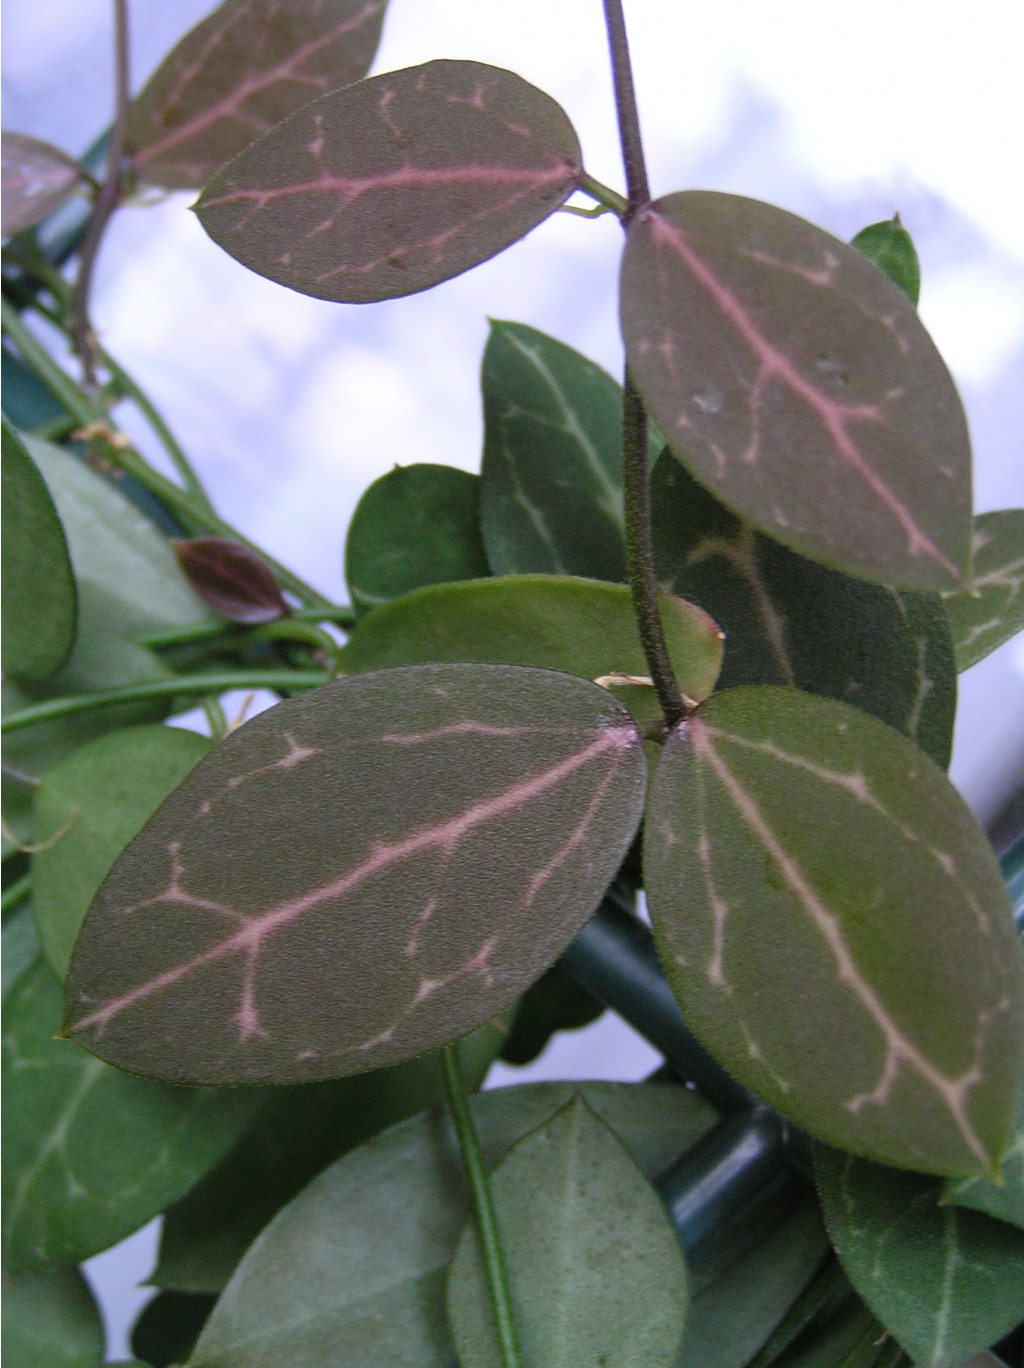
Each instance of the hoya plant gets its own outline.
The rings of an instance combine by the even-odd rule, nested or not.
[[[117,119],[88,163],[15,132],[4,137],[4,787],[5,1343],[12,1368],[87,1368],[105,1354],[98,1310],[78,1265],[163,1214],[159,1254],[132,1346],[138,1362],[208,1368],[708,1368],[958,1368],[1011,1335],[1024,1307],[1024,978],[1013,909],[1023,903],[1020,846],[1002,864],[947,777],[958,675],[1024,624],[1024,511],[971,516],[971,451],[958,391],[917,314],[918,258],[899,219],[869,225],[848,245],[777,206],[699,188],[649,189],[620,3],[603,5],[625,183],[612,189],[591,177],[568,113],[512,71],[460,59],[370,75],[386,0],[228,0],[186,36],[134,97],[127,72],[127,5],[117,0]],[[105,227],[121,202],[153,187],[190,190],[210,243],[282,287],[346,306],[404,297],[471,270],[562,209],[620,220],[623,381],[523,321],[495,321],[481,362],[485,438],[479,476],[432,463],[398,466],[369,486],[344,538],[350,604],[333,603],[229,524],[151,401],[106,349],[90,320],[90,281]],[[480,1087],[496,1057],[520,1064],[610,1003],[649,1037],[667,1063],[651,1082]],[[176,474],[161,474],[124,433],[125,412],[148,425]],[[233,690],[270,690],[278,701],[240,726],[221,701]]]

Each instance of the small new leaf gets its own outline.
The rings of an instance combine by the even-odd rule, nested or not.
[[[902,292],[917,307],[920,293],[920,266],[913,240],[898,217],[865,227],[851,240],[851,244],[878,267]]]
[[[180,566],[192,587],[208,606],[222,616],[240,623],[252,625],[273,621],[287,614],[289,610],[273,572],[258,555],[240,544],[218,537],[197,537],[186,539],[171,539],[171,544]]]

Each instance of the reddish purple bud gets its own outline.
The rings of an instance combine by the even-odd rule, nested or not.
[[[174,539],[171,543],[182,569],[197,594],[216,612],[236,622],[253,625],[272,621],[288,614],[289,610],[277,581],[271,570],[256,554],[240,544],[219,537],[199,537],[188,539]]]

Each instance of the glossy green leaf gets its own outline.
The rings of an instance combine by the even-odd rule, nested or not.
[[[189,1292],[220,1293],[249,1246],[271,1218],[326,1166],[382,1130],[442,1100],[445,1094],[439,1056],[435,1053],[384,1069],[332,1082],[263,1089],[265,1101],[254,1124],[221,1163],[164,1215],[157,1265],[149,1280],[158,1286]],[[490,1023],[457,1043],[464,1084],[471,1090],[480,1086],[501,1045],[502,1035],[498,1025]]]
[[[77,593],[64,531],[46,484],[16,432],[4,417],[2,435],[2,491],[5,521],[2,543],[2,605],[4,670],[8,676],[29,680],[45,679],[65,665],[74,644],[77,621]]]
[[[233,621],[250,625],[273,621],[287,614],[289,610],[275,575],[260,556],[241,544],[219,537],[172,538],[171,545],[182,571],[197,594],[214,612]]]
[[[573,349],[542,332],[522,324],[492,320],[482,371],[485,434],[481,478],[481,526],[490,566],[497,575],[535,572],[622,581],[626,578],[625,539],[622,485],[622,385]]]
[[[851,578],[800,556],[736,518],[665,452],[657,462],[652,477],[652,522],[658,580],[662,587],[702,605],[725,632],[725,654],[719,688],[758,683],[784,685],[851,703],[909,736],[937,763],[946,768],[950,758],[956,698],[956,668],[948,621],[938,594],[897,590]]]
[[[963,411],[949,374],[909,301],[857,250],[778,208],[732,195],[694,190],[658,200],[634,218],[629,231],[622,278],[622,323],[631,370],[649,409],[680,461],[738,515],[800,553],[849,573],[911,589],[950,589],[966,579],[970,538],[970,448]]]
[[[507,70],[467,61],[436,61],[362,81],[307,104],[230,162],[206,187],[196,209],[204,228],[219,245],[255,272],[313,297],[356,303],[397,297],[420,291],[467,270],[508,247],[558,208],[579,184],[581,160],[577,137],[564,112],[550,97]]]
[[[593,912],[632,840],[643,808],[646,766],[639,732],[624,708],[597,686],[550,672],[466,665],[421,667],[337,681],[277,705],[219,743],[120,857],[92,906],[76,948],[67,985],[69,1034],[111,1062],[169,1080],[210,1083],[297,1082],[357,1073],[408,1058],[464,1035],[501,1011],[553,962]]]
[[[1008,1138],[1024,1061],[1024,978],[1006,889],[986,838],[944,775],[912,744],[854,708],[794,691],[752,686],[716,694],[668,739],[655,778],[645,826],[646,889],[661,959],[691,1028],[739,1080],[818,1138],[890,1164],[945,1174],[992,1171]]]
[[[194,1368],[251,1368],[258,1350],[263,1368],[432,1368],[450,1368],[454,1356],[446,1326],[443,1301],[447,1267],[471,1208],[458,1147],[447,1113],[429,1113],[390,1130],[324,1171],[278,1216],[243,1261],[213,1313],[191,1364]],[[581,1093],[648,1177],[653,1177],[712,1125],[715,1112],[695,1093],[669,1085],[582,1084]],[[485,1166],[490,1170],[514,1143],[566,1106],[575,1091],[571,1084],[545,1084],[495,1090],[470,1099]]]
[[[942,596],[952,630],[958,670],[964,671],[1024,628],[1024,509],[1009,509],[981,515],[975,519],[973,539],[973,566],[969,587]]]
[[[478,661],[536,666],[595,679],[617,672],[645,678],[647,671],[628,588],[596,581],[553,576],[525,575],[425,588],[376,610],[358,625],[341,654],[341,669],[355,673],[397,665],[440,661]],[[670,652],[682,690],[693,699],[705,698],[715,685],[722,657],[721,630],[703,611],[683,600],[665,595],[661,598],[662,615]],[[629,686],[622,694],[637,717],[644,720],[660,714],[652,689]]]
[[[312,99],[365,76],[379,43],[386,0],[229,0],[187,34],[162,63],[130,107],[128,135],[136,168],[143,179],[162,186],[198,189],[216,171],[263,132]]]
[[[4,131],[0,143],[3,201],[2,232],[5,237],[34,226],[63,204],[83,181],[82,170],[71,157],[47,142],[24,134]]]
[[[6,1368],[96,1368],[104,1354],[104,1332],[99,1309],[82,1274],[75,1268],[61,1268],[42,1272],[29,1272],[13,1275],[4,1270],[3,1278],[2,1356]]]
[[[942,1185],[929,1177],[892,1170],[833,1150],[819,1149],[816,1158],[816,1175],[828,1230],[846,1272],[865,1302],[913,1357],[918,1368],[959,1368],[973,1353],[985,1349],[1017,1324],[1024,1306],[1024,1232],[990,1217],[941,1202]]]
[[[42,962],[21,977],[6,999],[4,1017],[4,1103],[8,1113],[2,1166],[6,1193],[3,1217],[4,1256],[13,1268],[78,1262],[130,1235],[190,1188],[228,1149],[254,1113],[254,1099],[250,1093],[173,1089],[110,1068],[68,1042],[53,1038],[60,1019],[61,991],[47,964]]]
[[[676,1233],[658,1196],[608,1127],[578,1097],[514,1146],[490,1175],[490,1187],[510,1284],[513,1314],[524,1361],[552,1368],[572,1368],[581,1363],[603,1364],[610,1368],[673,1368],[682,1337],[688,1300],[686,1269]],[[474,1217],[464,1228],[450,1268],[447,1293],[449,1323],[462,1368],[502,1368],[503,1359],[495,1328],[479,1236]]]
[[[556,964],[529,988],[516,1007],[508,1037],[502,1045],[501,1058],[505,1063],[518,1066],[528,1063],[541,1053],[555,1033],[562,1030],[575,1030],[590,1024],[601,1015],[605,1007],[574,979],[560,964]]]
[[[348,530],[345,549],[345,571],[353,606],[361,613],[425,585],[486,577],[490,572],[479,528],[480,478],[446,465],[418,464],[395,468],[374,482],[360,498]]]
[[[897,215],[892,219],[870,225],[859,232],[851,241],[851,245],[864,255],[897,286],[913,305],[918,305],[920,290],[920,265],[912,238]]]
[[[65,531],[79,593],[80,632],[98,632],[124,637],[194,622],[212,616],[184,578],[167,541],[156,528],[111,482],[100,477],[73,453],[31,436],[24,439],[48,486]]]
[[[115,859],[161,803],[182,781],[213,745],[208,738],[179,728],[152,726],[118,731],[94,740],[48,772],[35,795],[35,843],[40,847],[32,862],[32,888],[35,916],[44,950],[59,977],[65,976],[75,941],[89,905]]]

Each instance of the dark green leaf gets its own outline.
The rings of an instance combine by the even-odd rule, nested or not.
[[[173,539],[170,544],[187,579],[200,598],[219,615],[240,623],[252,625],[275,620],[287,614],[289,610],[273,572],[259,556],[244,546],[221,537],[194,537],[185,539]]]
[[[32,886],[35,915],[44,950],[59,978],[65,976],[75,941],[89,905],[115,859],[161,802],[176,788],[212,746],[208,738],[174,727],[151,726],[118,731],[94,740],[50,770],[36,792],[34,802],[36,854],[32,864]]]
[[[888,1169],[823,1147],[817,1154],[816,1173],[828,1230],[847,1274],[865,1302],[913,1357],[919,1368],[959,1368],[972,1354],[988,1347],[1018,1323],[1024,1303],[1024,1232],[984,1215],[941,1202],[942,1184],[926,1177]]]
[[[525,575],[425,588],[376,610],[359,624],[341,654],[341,669],[354,673],[397,665],[440,661],[478,661],[536,666],[596,679],[618,672],[643,678],[648,672],[627,587],[568,577]],[[714,687],[723,654],[720,628],[701,610],[678,598],[662,596],[661,607],[670,653],[683,691],[694,700],[706,697]],[[652,689],[631,687],[622,694],[642,721],[660,714]]]
[[[252,1094],[172,1088],[111,1069],[68,1042],[53,1038],[60,1019],[60,988],[49,967],[42,962],[20,978],[4,1003],[4,1103],[8,1110],[3,1159],[6,1199],[3,1218],[4,1255],[14,1267],[77,1262],[127,1237],[188,1190],[227,1150],[254,1113]]]
[[[365,80],[305,105],[228,164],[207,186],[196,208],[203,226],[218,244],[249,268],[288,287],[319,298],[358,303],[408,295],[455,276],[502,251],[551,214],[576,189],[582,169],[577,137],[565,114],[552,99],[511,72],[474,62],[438,61]]]
[[[2,136],[2,185],[3,197],[2,232],[5,237],[33,226],[58,208],[73,193],[83,178],[81,169],[68,155],[45,141],[19,133],[5,131]]]
[[[345,569],[353,606],[361,613],[425,585],[486,577],[490,572],[479,529],[479,477],[442,465],[420,464],[395,468],[374,482],[359,501],[348,530],[345,551]]]
[[[605,1007],[557,963],[530,987],[516,1007],[511,1028],[501,1050],[501,1060],[512,1065],[522,1065],[528,1063],[543,1051],[553,1034],[561,1030],[578,1029],[594,1022]]]
[[[918,303],[920,291],[920,265],[913,241],[898,216],[866,227],[852,239],[851,244],[866,257],[896,285],[915,307]]]
[[[741,197],[695,190],[660,199],[635,217],[629,230],[622,279],[622,321],[630,367],[645,400],[679,460],[741,517],[801,553],[849,573],[914,589],[952,589],[965,579],[970,539],[970,448],[963,411],[947,370],[908,300],[861,253],[780,209]]]
[[[258,1349],[263,1368],[349,1368],[450,1368],[454,1356],[446,1327],[443,1302],[445,1272],[471,1207],[457,1142],[446,1113],[430,1113],[394,1128],[330,1167],[283,1210],[245,1258],[206,1326],[191,1368],[251,1368]],[[653,1177],[713,1124],[714,1111],[695,1094],[669,1085],[582,1084],[582,1094],[648,1177]],[[491,1091],[470,1099],[485,1166],[490,1170],[514,1143],[570,1102],[574,1091],[570,1084],[544,1084]]]
[[[885,1162],[945,1174],[992,1171],[1008,1138],[1024,1061],[1024,978],[1006,889],[988,842],[944,774],[907,740],[853,708],[792,690],[752,687],[717,694],[669,738],[655,776],[645,829],[646,888],[662,961],[691,1028],[738,1079],[815,1136]]]
[[[1024,509],[1008,509],[982,515],[975,519],[973,541],[973,562],[970,586],[943,596],[952,631],[958,671],[965,670],[1024,628]]]
[[[898,590],[852,578],[810,561],[743,523],[696,483],[666,451],[655,466],[652,478],[653,531],[658,578],[661,586],[700,604],[725,631],[726,645],[720,688],[751,684],[781,684],[851,703],[907,735],[944,768],[949,764],[956,699],[956,670],[948,622],[939,595]]]
[[[3,1278],[2,1356],[6,1368],[95,1368],[103,1357],[104,1337],[100,1311],[84,1278],[76,1268],[62,1268],[39,1273],[34,1272],[11,1275],[5,1269]]]
[[[128,133],[136,167],[145,180],[164,186],[196,189],[257,136],[315,97],[365,76],[379,43],[386,0],[229,0],[187,34],[160,66],[131,106]]]
[[[485,433],[481,481],[481,526],[491,568],[498,575],[536,572],[621,581],[626,577],[621,448],[622,436],[622,388],[614,379],[573,349],[539,331],[521,324],[494,321],[484,356],[482,377]]]
[[[197,1292],[220,1292],[245,1252],[270,1219],[322,1169],[381,1130],[443,1099],[444,1089],[438,1055],[432,1054],[385,1069],[332,1082],[263,1089],[265,1102],[253,1126],[222,1162],[164,1216],[157,1265],[150,1280],[160,1287]],[[501,1045],[501,1030],[491,1023],[458,1042],[459,1061],[467,1088],[480,1086]]]
[[[111,1062],[175,1082],[298,1082],[357,1073],[405,1059],[461,1036],[501,1011],[553,962],[593,912],[633,838],[644,801],[645,760],[637,727],[616,699],[590,683],[545,671],[464,665],[420,667],[337,681],[279,704],[221,742],[156,814],[115,865],[83,925],[68,980],[68,1033]]]
[[[659,1198],[616,1137],[579,1096],[513,1147],[490,1175],[491,1192],[510,1284],[514,1319],[524,1360],[551,1368],[574,1368],[581,1363],[605,1365],[609,1368],[672,1368],[681,1342],[688,1300],[686,1270],[676,1233]],[[462,1368],[502,1368],[503,1358],[496,1333],[478,1231],[473,1217],[464,1228],[450,1268],[447,1293],[449,1323]]]
[[[74,644],[77,620],[77,593],[64,531],[46,485],[21,440],[4,417],[2,435],[2,487],[5,521],[2,543],[3,643],[4,670],[8,675],[28,680],[45,679],[65,665]]]
[[[132,1350],[151,1368],[169,1368],[186,1362],[211,1311],[216,1299],[213,1295],[167,1291],[159,1294],[146,1305],[133,1328],[131,1339]]]

